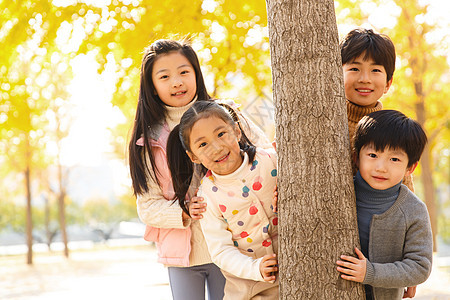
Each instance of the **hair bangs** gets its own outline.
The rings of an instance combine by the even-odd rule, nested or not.
[[[354,145],[357,156],[364,146],[370,145],[374,147],[376,151],[384,151],[385,149],[402,150],[406,152],[409,161],[407,166],[410,166],[419,160],[427,141],[426,135],[421,126],[415,121],[409,118],[400,112],[393,110],[381,110],[370,114],[362,118],[357,127],[355,135]]]

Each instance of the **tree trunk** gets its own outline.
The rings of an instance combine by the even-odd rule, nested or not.
[[[27,254],[27,264],[31,265],[33,262],[33,252],[32,248],[33,244],[32,227],[33,227],[32,222],[32,214],[31,191],[31,181],[30,177],[31,177],[30,173],[31,157],[29,142],[28,135],[26,138],[26,158],[25,177],[26,199],[27,203],[26,208],[26,230]]]
[[[64,255],[67,259],[69,257],[68,242],[67,234],[66,229],[65,206],[65,200],[64,202],[66,192],[65,191],[65,187],[63,181],[62,167],[59,158],[58,160],[58,169],[59,175],[58,173],[59,185],[58,203],[59,213],[59,220],[60,230],[62,238],[64,245]]]
[[[437,250],[437,240],[436,238],[438,230],[437,225],[437,216],[436,209],[434,188],[433,179],[432,173],[430,144],[432,142],[430,139],[424,149],[421,159],[421,164],[422,170],[421,174],[423,187],[424,191],[424,201],[427,207],[430,218],[433,240],[433,251],[436,252]],[[422,127],[425,128],[426,112],[424,102],[424,98],[422,94],[418,92],[416,87],[416,94],[420,100],[416,104],[416,112],[417,120]]]
[[[45,221],[44,219],[45,225],[46,238],[47,242],[48,250],[51,251],[52,235],[50,227],[50,208],[49,199],[47,196],[43,196],[45,197],[44,201],[44,215]]]
[[[279,193],[280,241],[279,263],[280,267],[280,299],[364,299],[363,286],[340,279],[335,263],[341,254],[354,254],[353,247],[359,247],[356,216],[356,208],[351,168],[347,118],[343,86],[342,66],[338,46],[338,35],[333,0],[266,0],[267,5],[276,123],[277,146],[279,171],[278,188]]]
[[[405,1],[395,1],[396,5],[400,6],[403,18],[407,21],[405,23],[408,27],[409,34],[407,38],[409,49],[414,49],[408,53],[411,56],[408,60],[412,73],[412,77],[415,94],[417,98],[415,105],[415,111],[417,120],[421,126],[425,129],[425,124],[427,121],[427,114],[425,104],[427,96],[424,86],[424,78],[426,78],[426,73],[428,69],[429,61],[429,56],[424,55],[423,48],[424,50],[425,37],[429,30],[418,30],[419,26],[415,20],[413,6]],[[437,242],[436,237],[438,232],[437,221],[437,214],[432,170],[433,170],[431,155],[432,136],[428,135],[429,139],[421,158],[421,162],[422,174],[421,174],[424,193],[424,201],[427,207],[431,223],[433,238],[433,251],[437,251]]]

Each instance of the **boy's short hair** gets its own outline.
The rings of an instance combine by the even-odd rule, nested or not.
[[[369,114],[363,117],[359,122],[356,129],[354,143],[355,152],[358,158],[361,149],[366,145],[372,145],[378,151],[383,151],[387,148],[404,150],[408,157],[408,167],[419,161],[422,153],[427,142],[426,134],[419,123],[400,112],[395,110],[380,110]]]
[[[344,37],[340,44],[342,61],[342,65],[350,62],[365,52],[364,60],[371,58],[379,65],[383,65],[387,74],[387,82],[392,79],[395,68],[395,63],[396,57],[394,44],[388,36],[383,34],[374,33],[372,29],[365,29],[359,28],[351,31]]]

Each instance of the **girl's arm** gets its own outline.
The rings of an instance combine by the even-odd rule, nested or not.
[[[210,254],[213,262],[222,269],[238,277],[258,281],[264,281],[259,268],[262,258],[254,259],[243,254],[240,251],[233,243],[231,232],[228,230],[228,226],[217,206],[204,192],[202,195],[207,202],[208,208],[203,214],[203,219],[200,220],[201,225]]]
[[[183,229],[190,225],[190,222],[183,221],[182,214],[182,210],[177,201],[168,200],[165,198],[159,185],[152,181],[149,185],[149,191],[146,193],[137,197],[137,210],[140,220],[147,225],[158,228],[174,228]]]
[[[151,178],[148,173],[148,192],[138,196],[136,202],[138,215],[141,221],[147,225],[158,228],[172,228],[183,229],[190,225],[189,219],[183,221],[183,211],[178,202],[166,198],[160,185]],[[154,153],[155,157],[155,162],[160,173],[158,175],[159,182],[164,186],[164,190],[168,190],[173,191],[171,178],[167,165],[167,159],[164,153],[158,151]],[[150,165],[149,160],[148,163]]]

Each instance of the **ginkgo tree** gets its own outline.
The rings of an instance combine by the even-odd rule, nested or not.
[[[387,1],[359,1],[353,10],[347,7],[353,1],[340,0],[337,9],[337,15],[346,18],[339,20],[343,23],[349,23],[350,19],[355,26],[368,25],[380,32],[388,35],[393,41],[396,48],[397,60],[393,83],[389,94],[382,101],[385,108],[397,109],[414,118],[425,128],[428,138],[428,143],[422,156],[419,168],[416,172],[415,181],[416,192],[418,192],[427,205],[432,225],[435,251],[437,244],[436,236],[438,232],[437,222],[438,218],[438,205],[435,192],[438,185],[448,183],[448,172],[442,171],[448,168],[448,147],[450,132],[449,120],[450,116],[450,103],[442,100],[450,98],[448,43],[450,39],[450,35],[444,21],[440,23],[435,11],[437,8],[418,0],[406,1],[399,0]],[[377,10],[385,10],[388,4],[395,24],[374,22],[370,17],[370,12]]]
[[[114,132],[117,138],[113,142],[119,155],[125,156],[125,146],[131,121],[134,117],[136,107],[140,65],[144,48],[154,41],[161,38],[190,39],[199,57],[210,95],[214,97],[219,97],[231,89],[239,89],[237,102],[243,102],[252,94],[271,88],[269,47],[267,33],[267,19],[264,1],[256,0],[242,2],[234,1],[195,0],[193,1],[112,1],[98,12],[94,9],[80,10],[80,14],[75,17],[88,33],[79,48],[79,52],[97,51],[97,59],[100,64],[99,72],[104,72],[103,66],[110,60],[116,64],[116,74],[117,82],[112,103],[120,108],[128,122],[118,125]],[[89,34],[89,29],[95,30]]]
[[[450,97],[450,90],[448,78],[449,72],[449,66],[445,56],[439,53],[438,48],[441,38],[434,42],[430,38],[433,32],[439,28],[432,20],[426,20],[425,16],[428,6],[420,6],[418,0],[407,4],[402,1],[395,1],[402,11],[398,19],[396,31],[390,31],[390,35],[395,39],[397,47],[402,60],[402,67],[399,71],[403,74],[398,84],[399,88],[395,90],[391,97],[394,106],[402,110],[406,110],[417,119],[420,124],[425,128],[428,136],[428,142],[421,159],[421,176],[424,199],[429,211],[433,232],[434,251],[437,244],[436,236],[438,232],[437,223],[437,206],[435,192],[435,180],[433,174],[439,160],[433,161],[433,156],[436,158],[440,156],[446,145],[441,142],[445,131],[449,132],[450,106],[449,101],[441,101]],[[446,38],[450,41],[450,33]]]
[[[264,0],[239,1],[235,0],[194,0],[190,1],[122,0],[100,1],[24,0],[0,2],[0,41],[2,45],[0,52],[0,159],[2,166],[1,175],[24,181],[30,173],[26,189],[15,189],[25,199],[28,191],[29,204],[38,191],[33,191],[37,170],[56,163],[56,158],[45,149],[55,127],[50,126],[49,112],[56,102],[67,98],[64,94],[72,76],[69,62],[65,70],[55,59],[55,52],[64,57],[65,63],[82,53],[94,53],[99,64],[98,73],[106,72],[105,63],[114,64],[115,88],[112,101],[122,112],[126,121],[112,129],[117,157],[124,158],[127,139],[136,108],[140,64],[144,47],[156,39],[190,37],[199,57],[210,94],[218,98],[233,90],[242,103],[250,96],[264,91],[271,92],[271,79],[266,6]],[[338,24],[350,23],[357,26],[368,22],[371,10],[388,4],[393,8],[395,23],[392,28],[371,26],[391,37],[397,49],[399,63],[395,72],[392,90],[383,100],[385,108],[399,108],[407,114],[422,120],[430,139],[429,147],[423,157],[429,157],[429,164],[422,160],[422,174],[432,174],[432,183],[425,178],[424,194],[429,195],[438,184],[448,182],[448,151],[445,146],[449,144],[448,105],[449,86],[448,81],[448,51],[436,36],[441,38],[449,35],[430,16],[429,8],[422,5],[423,1],[379,0],[336,0]],[[31,244],[31,228],[29,230],[29,244]],[[61,75],[51,77],[56,71]],[[420,185],[416,184],[416,189],[420,192]]]
[[[53,5],[51,1],[39,1],[5,1],[0,3],[0,11],[2,15],[0,22],[0,39],[2,46],[0,53],[2,64],[0,68],[0,79],[2,83],[0,87],[0,147],[2,151],[3,168],[14,174],[22,174],[24,184],[24,188],[17,191],[24,191],[23,196],[26,200],[26,240],[28,248],[27,259],[28,264],[32,263],[33,224],[32,211],[32,199],[38,194],[32,189],[40,185],[34,172],[45,168],[51,163],[48,153],[44,150],[49,139],[46,130],[48,126],[47,112],[52,102],[57,98],[52,92],[55,86],[51,82],[53,51],[59,51],[56,42],[57,33],[62,23],[72,21],[73,9],[62,9]],[[65,81],[60,81],[58,85],[63,86]],[[67,72],[60,69],[61,73]]]
[[[195,38],[194,45],[198,52],[204,67],[211,75],[211,94],[215,95],[233,85],[233,77],[243,73],[245,68],[248,72],[259,72],[257,76],[246,76],[247,80],[255,86],[266,86],[270,80],[270,74],[260,61],[268,58],[267,44],[264,52],[265,6],[257,1],[249,1],[244,4],[236,2],[200,1],[181,2],[169,1],[113,1],[92,3],[42,0],[34,1],[1,1],[0,40],[2,46],[0,53],[2,64],[0,68],[0,145],[5,173],[23,174],[26,185],[27,213],[27,224],[28,263],[32,263],[32,221],[31,210],[32,200],[38,192],[31,189],[36,178],[32,170],[43,169],[55,161],[45,149],[50,137],[49,131],[56,130],[50,124],[49,113],[58,101],[64,98],[67,81],[58,79],[53,72],[61,72],[67,79],[71,76],[69,67],[65,70],[55,66],[55,53],[60,53],[70,59],[81,53],[96,53],[101,73],[108,58],[117,65],[117,83],[113,101],[122,111],[128,120],[132,119],[137,99],[136,93],[142,49],[152,41],[159,38],[181,37],[192,34]],[[116,139],[117,148],[122,148],[126,141],[125,133],[129,125],[124,123]]]
[[[25,78],[24,74],[28,75],[32,72],[24,65],[23,73],[19,74],[17,80],[9,83],[10,95],[14,98],[14,102],[2,103],[3,107],[8,107],[7,111],[1,112],[7,121],[1,129],[2,135],[0,142],[0,147],[6,158],[3,167],[21,174],[24,182],[24,187],[26,203],[26,229],[28,252],[27,259],[27,263],[32,264],[32,211],[31,207],[32,195],[32,178],[34,169],[44,168],[46,164],[45,156],[43,152],[45,135],[43,128],[44,121],[40,112],[45,110],[48,103],[41,101],[39,95],[32,92],[32,88],[29,88],[32,83],[30,77]]]

